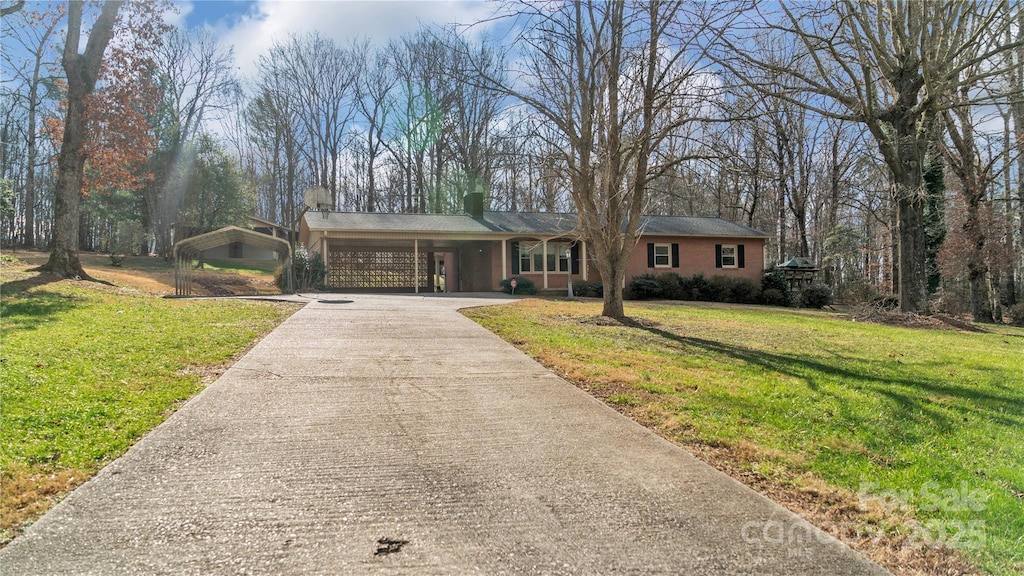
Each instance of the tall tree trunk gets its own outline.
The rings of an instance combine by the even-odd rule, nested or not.
[[[58,175],[54,205],[54,233],[53,248],[45,269],[61,277],[89,277],[82,268],[79,257],[79,228],[83,173],[86,159],[83,147],[86,140],[86,99],[94,90],[101,67],[103,53],[112,36],[117,13],[123,2],[107,0],[103,6],[100,14],[90,33],[84,54],[77,53],[81,31],[83,2],[70,2],[68,6],[67,35],[62,61],[68,80],[67,105],[63,139],[58,160]]]
[[[896,207],[897,211],[898,251],[898,290],[900,297],[900,311],[905,312],[926,312],[928,308],[926,280],[927,276],[925,267],[924,200],[920,192],[920,176],[918,172],[915,188],[911,188],[910,178],[897,185]]]
[[[968,279],[970,287],[970,296],[972,316],[975,321],[982,322],[993,322],[993,315],[989,299],[989,271],[985,255],[986,238],[980,216],[980,209],[981,199],[975,190],[967,194],[967,216],[962,228],[969,241],[970,251],[967,256]]]

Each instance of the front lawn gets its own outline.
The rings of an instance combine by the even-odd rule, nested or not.
[[[27,263],[4,262],[0,290],[0,466],[3,484],[0,542],[7,541],[69,491],[118,456],[216,376],[223,367],[298,308],[293,304],[223,300],[166,300],[134,288],[122,288],[81,281],[62,281],[28,270]]]
[[[895,572],[951,570],[959,557],[991,574],[1024,574],[1024,330],[991,326],[988,333],[906,328],[854,322],[834,314],[784,309],[692,304],[626,303],[632,322],[622,324],[600,316],[600,303],[525,300],[512,305],[473,309],[466,314],[583,388],[768,495],[802,513]]]

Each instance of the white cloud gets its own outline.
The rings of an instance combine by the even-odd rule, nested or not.
[[[188,1],[184,2],[178,2],[174,4],[175,8],[164,12],[162,16],[164,22],[169,25],[176,28],[180,28],[186,25],[186,21],[189,14],[193,11],[194,7],[193,2]]]
[[[212,23],[213,29],[220,34],[226,44],[233,45],[236,61],[244,77],[253,77],[258,57],[266,52],[273,43],[285,39],[289,34],[317,31],[343,46],[358,38],[367,37],[379,44],[416,30],[422,24],[436,24],[451,23],[469,24],[485,19],[491,15],[495,8],[494,4],[476,0],[450,1],[426,0],[378,1],[320,0],[258,0],[240,19]]]

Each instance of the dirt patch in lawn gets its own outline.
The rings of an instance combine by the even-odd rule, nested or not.
[[[92,475],[89,471],[77,469],[38,469],[21,466],[13,466],[0,475],[2,486],[2,496],[0,496],[0,546],[5,545],[53,506]]]

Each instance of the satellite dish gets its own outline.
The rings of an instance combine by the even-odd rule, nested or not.
[[[304,203],[311,209],[325,211],[332,209],[332,204],[330,192],[325,188],[318,186],[313,186],[306,189],[304,193]]]

